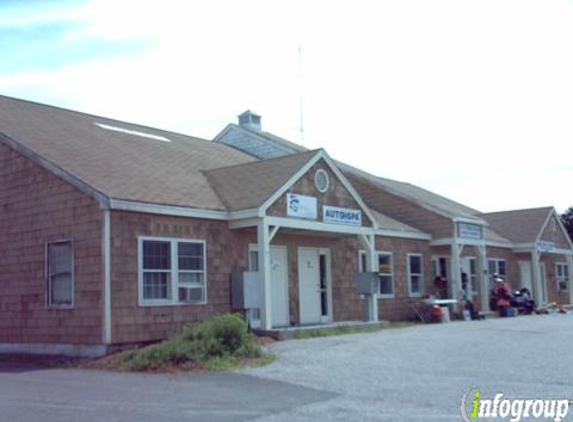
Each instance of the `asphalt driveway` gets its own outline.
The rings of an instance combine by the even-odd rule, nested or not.
[[[573,398],[573,316],[556,315],[524,317],[442,325],[428,325],[364,334],[276,343],[272,347],[279,357],[272,366],[231,373],[165,375],[126,374],[66,369],[49,369],[11,364],[0,364],[0,420],[13,422],[178,421],[220,422],[235,421],[314,421],[461,421],[459,408],[462,395],[468,388],[480,387],[485,397],[501,391],[508,397],[539,398]],[[573,420],[573,412],[564,420]]]

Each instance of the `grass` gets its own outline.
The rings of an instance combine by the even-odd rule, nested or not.
[[[353,325],[346,325],[299,330],[294,333],[293,338],[298,339],[304,339],[322,337],[345,335],[349,334],[368,333],[389,329],[403,328],[418,325],[420,324],[416,322],[392,322],[390,323],[377,323],[351,326]]]

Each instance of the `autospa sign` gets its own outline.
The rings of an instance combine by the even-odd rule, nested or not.
[[[317,219],[317,199],[314,197],[288,193],[287,196],[287,216],[292,217],[315,220]]]
[[[483,398],[480,388],[474,388],[466,391],[462,398],[460,411],[463,421],[468,422],[475,421],[481,419],[493,419],[498,420],[503,419],[515,422],[537,420],[545,420],[559,422],[563,420],[568,414],[570,404],[570,400],[566,399],[510,399],[505,397],[503,393],[498,392],[490,399]]]
[[[348,209],[338,207],[330,206],[323,206],[323,221],[327,223],[331,223],[340,224],[360,226],[362,225],[362,213],[360,210]]]

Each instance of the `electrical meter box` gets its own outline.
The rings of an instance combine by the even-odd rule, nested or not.
[[[261,289],[259,272],[237,272],[232,274],[231,283],[232,308],[235,310],[239,310],[260,308],[261,301],[260,298]]]
[[[370,295],[378,293],[378,289],[379,284],[378,279],[378,272],[362,272],[357,274],[357,283],[358,293],[363,294]]]

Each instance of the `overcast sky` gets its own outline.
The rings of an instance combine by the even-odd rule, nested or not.
[[[263,115],[263,129],[301,143],[301,95],[305,147],[323,147],[333,157],[378,175],[416,184],[482,211],[490,211],[554,205],[560,213],[573,204],[573,0],[528,0],[262,1],[180,1],[168,0],[24,1],[0,0],[0,93],[211,139],[247,108]]]

